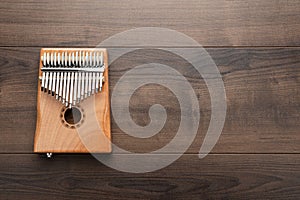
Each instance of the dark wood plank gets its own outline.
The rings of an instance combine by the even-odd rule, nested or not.
[[[171,165],[164,169],[154,172],[143,174],[129,174],[113,170],[100,163],[90,155],[72,156],[58,155],[51,160],[37,155],[24,154],[22,155],[2,155],[0,157],[0,199],[14,199],[22,196],[22,199],[123,199],[246,199],[299,199],[300,195],[300,173],[299,169],[300,159],[299,155],[211,155],[200,161],[196,155],[185,155]]]
[[[1,0],[0,7],[0,46],[94,46],[114,34],[136,27],[160,27],[173,29],[184,33],[198,41],[201,45],[208,46],[300,46],[300,5],[298,1],[257,0],[249,1],[244,0],[232,1],[223,0],[218,2],[209,0],[199,1],[195,0],[186,2],[175,0],[162,1],[158,0],[146,1],[133,0],[125,1],[100,1],[94,0],[86,2],[82,0],[68,1],[35,1],[19,0],[15,1]]]
[[[228,107],[226,120],[223,132],[217,144],[213,150],[214,153],[300,153],[299,143],[300,117],[300,48],[271,48],[239,49],[225,48],[223,49],[208,49],[222,74],[226,90]],[[32,152],[36,117],[36,103],[39,48],[0,48],[0,125],[1,129],[0,152]],[[173,138],[177,131],[180,120],[180,111],[178,102],[172,93],[165,88],[155,85],[148,85],[139,89],[131,98],[130,109],[133,119],[138,125],[146,125],[149,121],[148,108],[155,103],[160,103],[167,109],[168,119],[166,124],[159,134],[148,139],[139,139],[130,137],[121,131],[113,119],[112,126],[112,135],[114,143],[128,150],[136,152],[148,152],[163,147]],[[111,92],[120,77],[127,71],[136,65],[149,61],[157,62],[171,66],[185,76],[193,87],[198,97],[201,110],[201,119],[198,134],[188,153],[197,153],[202,143],[203,137],[206,133],[210,118],[210,98],[203,79],[186,61],[167,52],[149,49],[135,52],[124,56],[110,66],[110,88]]]

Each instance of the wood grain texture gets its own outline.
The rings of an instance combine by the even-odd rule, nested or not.
[[[114,34],[137,27],[160,27],[173,29],[184,33],[198,41],[201,45],[208,46],[300,46],[300,10],[299,1],[295,0],[282,1],[274,0],[257,0],[247,1],[243,0],[233,1],[222,0],[217,2],[208,0],[200,1],[196,0],[185,2],[178,0],[172,0],[162,1],[158,0],[146,1],[135,0],[123,1],[101,1],[93,0],[88,2],[83,0],[67,1],[54,0],[54,1],[1,0],[0,5],[1,12],[0,17],[0,46],[38,46],[42,47],[51,46],[94,46]]]
[[[89,155],[75,156],[57,155],[51,160],[35,155],[24,154],[22,155],[0,155],[0,199],[14,199],[22,196],[22,199],[42,199],[46,200],[51,199],[297,199],[300,194],[300,173],[299,169],[300,159],[298,155],[227,155],[211,155],[203,159],[199,160],[197,155],[185,155],[173,164],[164,169],[155,172],[143,174],[129,174],[116,171],[109,168],[103,165]]]
[[[227,96],[227,115],[224,128],[221,136],[212,153],[299,153],[300,107],[299,101],[300,97],[300,48],[278,48],[274,49],[266,48],[249,49],[243,48],[235,49],[226,48],[222,49],[207,49],[216,63],[223,77]],[[16,152],[31,153],[33,148],[33,138],[35,129],[36,113],[37,82],[39,55],[39,48],[0,48],[0,86],[1,90],[0,97],[0,123],[1,129],[0,152]],[[149,123],[148,111],[150,106],[156,103],[163,105],[167,109],[168,118],[165,126],[160,133],[148,139],[139,139],[131,137],[122,132],[113,119],[112,124],[113,142],[122,147],[133,152],[147,152],[160,148],[169,142],[177,132],[180,120],[180,111],[177,99],[168,89],[157,85],[146,85],[135,92],[130,101],[130,110],[133,120],[139,125],[143,126]],[[125,55],[110,66],[110,87],[111,91],[121,76],[127,71],[135,66],[148,61],[157,62],[171,66],[185,76],[192,85],[199,100],[201,119],[197,137],[187,152],[192,153],[197,153],[202,143],[203,138],[206,133],[210,118],[210,98],[204,81],[198,73],[183,59],[167,52],[147,49]]]
[[[298,0],[255,0],[251,1],[241,0],[200,1],[158,0],[147,1],[133,0],[122,1],[82,0],[50,1],[0,0],[0,171],[0,199],[171,199],[300,199],[300,144],[300,33],[300,5]],[[135,66],[152,61],[171,66],[185,76],[192,86],[199,100],[201,119],[197,136],[192,145],[180,159],[168,167],[152,173],[138,174],[123,173],[111,169],[100,163],[89,155],[54,155],[53,161],[32,153],[36,120],[37,79],[40,47],[94,47],[105,39],[117,33],[138,27],[156,27],[169,28],[186,34],[205,46],[220,70],[225,86],[227,97],[227,116],[222,134],[212,153],[203,159],[198,159],[198,152],[207,130],[211,114],[209,93],[203,79],[185,60],[168,52],[149,49],[129,53],[110,65],[110,91],[112,91],[120,77]],[[167,122],[159,134],[147,139],[139,139],[128,136],[112,120],[112,141],[122,148],[135,152],[149,152],[160,148],[172,140],[177,131],[181,113],[178,101],[172,92],[161,86],[150,84],[137,89],[130,101],[130,111],[132,119],[139,125],[144,126],[150,122],[148,112],[151,105],[159,103],[165,107],[168,115]],[[160,154],[162,158],[168,154]]]

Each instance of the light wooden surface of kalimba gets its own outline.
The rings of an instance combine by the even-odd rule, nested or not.
[[[104,78],[104,82],[101,91],[89,95],[82,99],[81,99],[80,103],[76,104],[71,107],[71,104],[62,104],[57,97],[56,94],[51,91],[49,92],[42,87],[42,81],[38,80],[37,111],[37,120],[34,147],[34,152],[41,153],[109,153],[111,150],[110,140],[111,136],[110,127],[110,110],[109,91],[107,51],[103,49],[42,49],[40,63],[39,77],[42,77],[43,60],[42,60],[44,53],[53,51],[58,52],[66,52],[70,53],[80,51],[95,51],[102,52],[105,69],[103,74]],[[68,72],[60,72],[64,74]]]

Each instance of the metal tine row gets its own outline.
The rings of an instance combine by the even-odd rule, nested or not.
[[[70,106],[75,105],[92,94],[98,93],[102,89],[103,79],[103,72],[88,72],[82,71],[74,72],[60,70],[58,71],[42,71],[42,81],[41,85],[42,91],[47,92],[53,95],[60,101],[67,106],[72,107]],[[57,69],[76,68],[100,68],[104,67],[103,58],[103,52],[99,51],[61,51],[63,52],[55,51],[48,52],[44,52],[41,58],[43,66],[43,68],[53,68]]]

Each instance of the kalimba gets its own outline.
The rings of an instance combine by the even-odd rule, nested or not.
[[[52,153],[109,153],[111,150],[110,137],[111,139],[110,124],[110,111],[109,90],[107,53],[106,49],[96,48],[87,48],[83,49],[79,48],[42,48],[40,54],[40,60],[37,105],[37,120],[34,147],[34,152],[39,153],[47,153],[47,157],[51,157]]]

